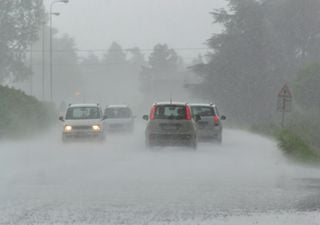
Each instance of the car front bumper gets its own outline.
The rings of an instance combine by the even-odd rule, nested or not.
[[[103,132],[99,132],[85,131],[78,131],[74,132],[64,132],[62,135],[63,142],[64,141],[81,140],[101,140],[105,137],[104,136]]]
[[[218,138],[220,135],[221,137],[222,129],[217,127],[218,128],[210,129],[198,129],[197,132],[198,138],[203,139],[211,139]]]

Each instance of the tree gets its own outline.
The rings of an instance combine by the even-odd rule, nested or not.
[[[170,96],[176,99],[185,94],[183,91],[184,81],[184,73],[180,70],[182,61],[174,50],[175,49],[169,49],[166,44],[157,44],[154,48],[152,53],[150,54],[148,63],[149,65],[142,67],[140,74],[140,89],[146,98],[145,100],[149,103],[156,100],[162,100],[164,99],[169,100]]]
[[[319,90],[320,84],[320,63],[313,63],[308,65],[299,71],[297,79],[294,82],[294,98],[295,100],[299,105],[301,107],[306,111],[306,110],[311,111],[312,109],[317,110],[318,114],[320,112],[319,108],[320,104],[320,88]]]
[[[80,100],[80,99],[77,99],[79,94],[84,95],[84,86],[83,79],[80,67],[78,61],[78,57],[77,53],[75,49],[75,43],[74,39],[65,34],[61,37],[54,37],[54,47],[53,62],[54,62],[53,66],[54,76],[53,78],[54,98],[60,101],[65,100],[71,101]]]
[[[81,91],[83,87],[82,74],[79,64],[79,57],[77,53],[74,39],[67,35],[58,35],[58,30],[54,29],[53,32],[53,56],[52,60],[53,64],[53,94],[54,100],[58,103],[62,100],[69,102],[75,101],[75,92]],[[49,98],[50,88],[49,66],[50,60],[49,51],[45,51],[45,56],[42,55],[42,35],[40,35],[40,39],[33,44],[32,65],[32,70],[33,96],[36,96],[41,99],[45,99]],[[49,27],[45,27],[46,34],[44,36],[46,45],[44,49],[49,49]],[[45,73],[43,73],[43,59],[45,59]],[[20,81],[15,84],[19,85]]]
[[[0,0],[0,76],[0,83],[7,79],[18,80],[26,79],[27,75],[31,72],[25,64],[24,61],[26,57],[26,50],[30,44],[36,40],[39,28],[44,18],[43,0]]]
[[[165,44],[157,44],[154,48],[149,58],[149,63],[152,68],[154,72],[161,73],[173,72],[177,70],[178,62],[178,56],[176,52],[172,49],[169,49],[167,45]]]
[[[146,64],[144,57],[144,55],[138,47],[136,47],[128,49],[128,52],[131,53],[132,56],[131,57],[129,60],[129,62],[133,65],[137,66],[140,70],[141,66],[142,66]]]
[[[141,64],[144,59],[141,51],[137,48],[133,48],[125,51],[120,45],[115,42],[113,42],[101,60],[96,56],[91,54],[82,61],[81,65],[87,90],[87,99],[100,100],[98,101],[105,104],[128,103],[137,103],[140,98],[138,87],[138,75],[140,70]]]
[[[212,50],[209,63],[197,65],[193,69],[204,78],[201,96],[210,97],[217,102],[237,120],[251,123],[269,121],[275,110],[274,104],[276,95],[283,84],[289,80],[294,78],[299,68],[305,63],[318,60],[320,43],[319,26],[320,2],[316,0],[301,1],[297,0],[273,0],[267,1],[245,0],[228,0],[228,8],[216,10],[212,13],[215,23],[222,25],[224,29],[221,33],[215,34],[209,39],[208,44]]]
[[[116,64],[121,64],[126,63],[126,54],[123,50],[122,47],[118,44],[119,43],[113,42],[109,48],[108,51],[104,57],[104,59],[103,61],[107,64],[111,64],[109,65]]]

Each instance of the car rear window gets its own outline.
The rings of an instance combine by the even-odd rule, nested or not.
[[[73,108],[68,108],[66,115],[66,119],[69,120],[73,120],[90,119],[100,119],[100,112],[99,108],[95,107],[71,107]]]
[[[204,106],[193,106],[191,107],[192,115],[198,115],[203,117],[208,116],[216,116],[216,112],[215,111],[212,107]]]
[[[116,107],[114,108],[106,108],[104,114],[107,118],[130,118],[132,115],[131,110],[128,108],[121,107],[117,108]]]
[[[155,111],[155,119],[170,119],[181,120],[186,119],[186,106],[178,105],[157,105]]]

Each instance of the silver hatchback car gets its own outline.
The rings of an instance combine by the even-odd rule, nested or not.
[[[216,105],[212,104],[202,104],[198,103],[200,104],[189,104],[191,108],[192,114],[195,117],[197,117],[196,128],[197,126],[197,131],[199,139],[204,140],[213,140],[219,143],[223,142],[222,141],[222,132],[223,128],[222,123],[221,121],[226,119],[227,118],[223,115],[220,116]]]
[[[109,105],[105,108],[104,112],[104,116],[105,120],[104,121],[105,127],[108,131],[115,132],[133,132],[134,128],[134,122],[135,118],[132,113],[132,110],[126,105]]]
[[[197,134],[196,130],[195,123],[192,117],[191,110],[188,104],[184,103],[168,102],[164,102],[160,103],[155,103],[152,107],[150,114],[150,116],[146,115],[142,118],[148,121],[145,133],[146,143],[147,146],[150,147],[157,145],[185,145],[196,149],[197,145]]]

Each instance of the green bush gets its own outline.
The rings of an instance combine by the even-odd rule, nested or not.
[[[0,135],[4,137],[23,136],[31,134],[38,131],[43,131],[43,129],[48,128],[52,122],[55,115],[55,111],[53,106],[49,104],[40,102],[35,97],[29,96],[22,92],[18,90],[11,88],[0,86]]]

